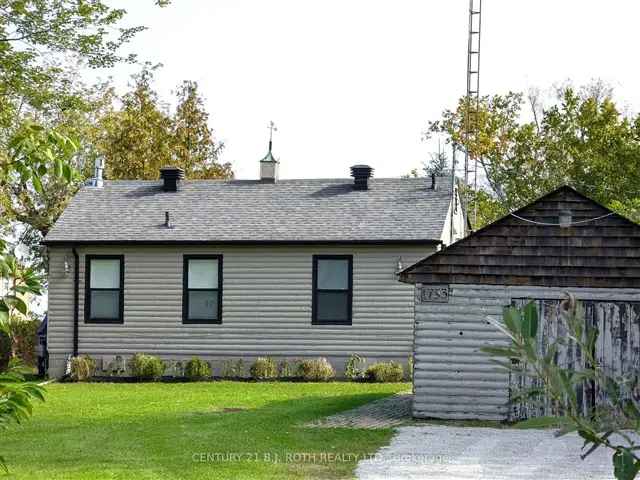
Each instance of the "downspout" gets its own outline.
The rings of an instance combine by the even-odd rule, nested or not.
[[[77,358],[79,347],[79,256],[75,247],[72,250],[74,258],[74,294],[73,329],[73,356]]]

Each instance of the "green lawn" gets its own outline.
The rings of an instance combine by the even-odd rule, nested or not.
[[[266,383],[214,382],[175,384],[52,384],[47,387],[47,401],[37,407],[31,421],[2,433],[0,452],[6,459],[12,474],[7,478],[24,479],[127,479],[216,479],[351,478],[357,462],[347,456],[371,454],[390,440],[392,430],[382,430],[304,428],[301,424],[407,389],[407,384],[301,383]],[[335,454],[339,460],[332,460],[322,454]]]

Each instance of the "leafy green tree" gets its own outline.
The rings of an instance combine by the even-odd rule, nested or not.
[[[579,90],[567,85],[558,88],[556,102],[545,106],[535,91],[527,97],[519,93],[483,97],[477,110],[474,103],[462,97],[455,110],[445,110],[441,119],[428,124],[431,134],[444,134],[450,142],[455,142],[480,160],[480,167],[486,176],[487,192],[502,205],[502,211],[513,210],[560,185],[568,183],[606,205],[624,213],[635,213],[634,206],[640,196],[640,115],[624,115],[611,98],[611,91],[598,82]],[[474,117],[477,135],[467,126],[466,118],[469,111]],[[490,212],[479,216],[485,221],[493,218]],[[524,121],[525,113],[532,119]],[[525,99],[529,110],[524,111]]]
[[[34,123],[25,123],[9,140],[6,161],[0,164],[0,212],[5,229],[12,227],[20,242],[27,247],[27,258],[32,261],[39,271],[46,271],[46,258],[39,242],[65,207],[72,194],[79,184],[81,177],[74,165],[74,158],[78,150],[78,144],[67,136],[60,134],[57,130],[46,129]]]
[[[492,321],[493,325],[510,339],[510,345],[505,347],[486,347],[481,350],[493,357],[496,364],[506,371],[530,379],[530,386],[524,388],[513,397],[512,402],[522,402],[542,406],[550,402],[559,418],[548,417],[534,418],[521,422],[521,426],[537,427],[548,426],[560,426],[559,435],[576,432],[584,439],[582,458],[586,457],[601,447],[611,449],[614,474],[618,480],[633,480],[640,469],[640,457],[638,453],[637,435],[640,431],[640,406],[633,395],[624,395],[625,391],[637,384],[636,374],[617,377],[609,375],[595,355],[598,330],[586,322],[582,305],[571,295],[567,295],[561,306],[563,329],[566,335],[560,336],[540,351],[537,338],[538,326],[538,313],[536,305],[532,302],[521,308],[509,307],[505,309],[502,321]],[[606,400],[601,404],[591,406],[587,412],[575,393],[589,382],[606,392]],[[568,368],[557,364],[557,352],[571,344],[576,346],[583,364],[577,368]],[[635,432],[636,436],[630,435],[630,431]]]
[[[233,174],[230,163],[220,164],[217,159],[224,146],[223,143],[218,143],[214,140],[213,133],[208,124],[209,115],[204,107],[203,100],[199,94],[197,83],[192,81],[184,81],[177,91],[178,105],[173,120],[173,151],[175,158],[175,164],[183,169],[187,178],[201,179],[216,178],[232,178]]]
[[[172,163],[172,120],[167,106],[161,103],[157,94],[152,87],[153,69],[146,67],[141,72],[133,77],[133,89],[120,97],[121,109],[113,109],[99,120],[98,137],[95,141],[98,151],[104,156],[106,177],[110,179],[157,179],[159,168]]]
[[[128,27],[120,26],[127,12],[123,9],[112,8],[100,0],[0,0],[0,125],[10,128],[22,109],[46,109],[48,105],[82,101],[81,96],[73,92],[72,83],[64,84],[59,77],[71,78],[63,75],[70,62],[81,62],[92,67],[110,67],[119,62],[131,62],[135,60],[135,54],[123,55],[120,48],[145,27],[140,26]],[[167,0],[156,0],[156,4],[163,6],[167,4]]]
[[[95,141],[97,148],[105,158],[106,176],[110,179],[157,179],[161,167],[171,165],[182,167],[187,178],[229,178],[233,176],[230,164],[220,164],[217,158],[223,146],[214,140],[213,133],[208,125],[208,114],[205,110],[195,82],[185,81],[177,91],[178,105],[173,115],[153,88],[154,69],[147,66],[133,78],[133,89],[120,98],[121,107],[108,112],[99,121],[98,136]]]

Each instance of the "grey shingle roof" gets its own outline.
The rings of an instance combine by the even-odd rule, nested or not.
[[[450,199],[450,181],[442,178],[436,191],[430,189],[430,179],[370,179],[370,190],[354,191],[352,179],[282,180],[275,184],[238,180],[226,181],[204,180],[183,181],[179,192],[163,192],[160,181],[105,181],[103,188],[82,187],[45,238],[45,243],[68,242],[90,243],[109,242],[302,242],[415,241],[440,239]],[[165,211],[169,211],[174,228],[164,227]]]

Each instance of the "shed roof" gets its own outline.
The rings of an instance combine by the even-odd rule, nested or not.
[[[408,283],[453,284],[528,285],[564,287],[617,287],[640,288],[640,226],[568,186],[563,186],[515,212],[511,213],[461,240],[405,269],[400,275],[400,280]],[[571,212],[571,227],[559,226],[559,215]]]
[[[370,243],[415,243],[440,241],[451,197],[450,179],[441,178],[435,191],[430,188],[430,180],[381,178],[369,180],[370,189],[363,191],[353,190],[353,179],[323,179],[281,180],[276,183],[236,180],[227,181],[205,180],[183,181],[178,192],[164,192],[161,181],[105,181],[102,188],[85,186],[80,189],[43,241],[47,244],[164,243],[336,243],[347,242]],[[170,215],[173,228],[164,227],[166,210]]]

